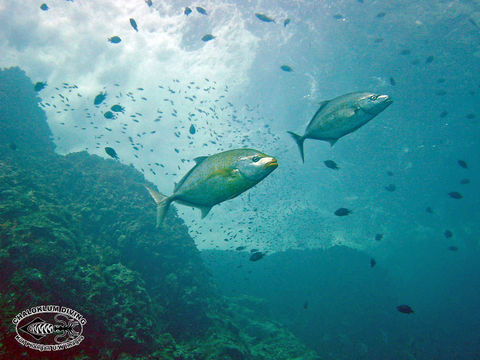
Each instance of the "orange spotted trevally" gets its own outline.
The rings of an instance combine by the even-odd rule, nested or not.
[[[146,187],[157,204],[157,228],[161,225],[171,203],[175,201],[181,204],[199,208],[204,219],[213,206],[230,199],[234,198],[255,185],[271,173],[279,165],[275,158],[253,149],[234,149],[212,155],[195,158],[196,164],[175,186],[173,195],[167,197],[150,188]]]
[[[393,102],[390,96],[386,95],[380,95],[369,92],[355,92],[340,96],[331,100],[321,102],[319,108],[310,121],[303,136],[298,135],[292,132],[288,132],[296,142],[301,153],[302,161],[304,161],[304,155],[303,144],[305,139],[315,139],[327,141],[333,146],[340,138],[358,129],[376,116],[385,109]]]

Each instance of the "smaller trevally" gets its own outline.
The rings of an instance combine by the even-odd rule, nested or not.
[[[157,204],[157,228],[161,225],[171,203],[175,201],[181,204],[199,208],[202,214],[202,219],[206,216],[213,206],[225,201],[236,197],[258,183],[271,173],[278,166],[277,159],[253,149],[234,149],[212,155],[195,158],[196,164],[175,186],[173,195],[167,197],[150,188],[146,187]]]
[[[305,131],[304,135],[300,136],[292,132],[288,132],[296,142],[301,153],[302,161],[304,161],[304,155],[303,144],[305,139],[314,139],[328,141],[332,146],[342,137],[358,129],[376,116],[384,110],[393,102],[390,96],[386,95],[380,95],[369,92],[356,92],[343,95],[333,99],[321,102],[319,108],[310,121]]]

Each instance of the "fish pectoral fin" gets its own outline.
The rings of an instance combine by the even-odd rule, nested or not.
[[[201,213],[201,217],[202,219],[206,217],[212,208],[213,207],[200,207]]]
[[[217,176],[225,178],[234,177],[237,173],[238,175],[238,170],[236,170],[229,168],[223,168],[212,172],[207,178],[207,180],[213,177],[217,177]]]

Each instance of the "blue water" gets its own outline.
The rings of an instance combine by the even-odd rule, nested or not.
[[[177,206],[221,291],[230,296],[250,295],[265,299],[271,316],[288,326],[297,336],[326,359],[480,359],[480,249],[479,184],[480,54],[480,3],[476,1],[283,1],[207,1],[201,4],[209,13],[184,15],[184,6],[197,6],[184,1],[154,1],[151,8],[142,1],[48,1],[48,11],[40,10],[41,3],[0,0],[0,67],[20,66],[34,82],[45,81],[49,85],[38,94],[60,154],[84,150],[108,158],[103,147],[114,147],[122,163],[134,165],[164,193],[171,194],[173,187],[193,165],[192,158],[239,147],[253,147],[278,158],[279,168],[249,192],[215,207],[206,219],[200,220],[198,210]],[[315,140],[305,141],[305,165],[287,131],[302,133],[321,102],[360,89],[391,95],[395,103],[367,124],[334,145]],[[265,258],[253,263],[247,259],[252,248],[267,252]],[[126,107],[111,120],[104,115],[115,103]],[[333,214],[340,206],[352,209],[352,214],[341,218]],[[107,99],[96,107],[92,101],[99,92],[107,92]],[[409,304],[415,314],[400,314],[395,306]],[[323,162],[331,158],[341,169],[337,171],[327,168]],[[262,12],[276,21],[267,23],[253,16]],[[116,35],[123,40],[116,45],[107,40]],[[132,30],[129,18],[135,18],[139,31]],[[458,191],[463,197],[456,200],[447,194]],[[210,33],[216,37],[206,43],[201,38]],[[282,64],[292,67],[292,72],[281,71]],[[466,161],[468,169],[459,166],[458,160]],[[444,236],[446,229],[454,233],[450,239]],[[193,123],[196,129],[194,136],[188,131]],[[380,242],[375,240],[375,234],[384,234]],[[384,187],[395,184],[393,193]],[[373,256],[377,266],[369,266]]]

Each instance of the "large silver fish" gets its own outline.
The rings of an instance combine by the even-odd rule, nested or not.
[[[199,208],[204,219],[213,206],[227,200],[234,198],[255,185],[272,172],[278,166],[277,159],[253,149],[235,149],[208,156],[194,158],[196,164],[175,186],[173,195],[167,197],[148,187],[146,187],[157,204],[157,228],[161,225],[170,205],[174,201],[182,204]]]
[[[356,92],[343,95],[333,99],[321,102],[319,108],[310,121],[303,136],[288,131],[298,145],[303,162],[304,156],[303,144],[305,139],[315,139],[327,141],[333,146],[340,138],[358,129],[372,119],[390,105],[394,101],[387,95],[380,95],[369,92]]]

